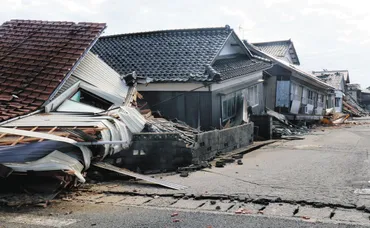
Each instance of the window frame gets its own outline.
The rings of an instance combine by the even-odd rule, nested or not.
[[[237,93],[235,92],[228,94],[221,97],[221,112],[222,120],[225,121],[229,120],[235,117],[236,116],[237,104]],[[231,110],[229,107],[230,103],[231,105]],[[227,113],[225,112],[226,110],[224,109],[227,109]]]

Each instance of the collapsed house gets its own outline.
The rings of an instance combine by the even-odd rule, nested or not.
[[[334,72],[336,73],[331,72],[321,71],[313,71],[313,74],[318,78],[328,84],[332,85],[335,89],[334,106],[336,112],[342,112],[343,110],[343,98],[345,94],[346,90],[345,74],[340,72]],[[349,76],[347,76],[348,81],[349,80]]]
[[[121,153],[116,165],[130,166],[133,170],[137,165],[140,170],[156,165],[159,169],[170,169],[180,164],[198,163],[213,159],[217,154],[231,151],[252,144],[254,135],[254,125],[250,120],[250,114],[257,115],[265,112],[265,105],[263,71],[273,66],[271,61],[253,56],[236,34],[229,26],[216,28],[184,29],[123,34],[101,37],[91,51],[96,54],[110,66],[122,75],[135,70],[138,76],[151,78],[152,82],[147,85],[138,85],[137,89],[144,98],[146,103],[139,104],[139,108],[148,110],[174,121],[167,124],[160,124],[162,129],[167,128],[167,132],[145,133],[135,135],[130,149]],[[180,133],[174,123],[183,122]],[[167,149],[162,149],[165,144]]]
[[[312,121],[321,119],[334,88],[330,85],[318,79],[313,75],[302,70],[298,67],[299,63],[297,54],[292,42],[288,41],[258,43],[254,45],[244,41],[245,45],[250,49],[253,54],[271,60],[275,65],[264,72],[265,88],[264,92],[269,99],[266,100],[266,107],[272,110],[285,115],[289,120],[302,121]]]
[[[332,71],[325,70],[322,71],[313,71],[313,74],[321,80],[333,86],[335,89],[334,106],[335,112],[342,113],[350,114],[352,116],[359,117],[368,115],[368,112],[360,106],[361,98],[360,85],[356,84],[349,84],[350,80],[348,70],[337,70],[339,71],[331,70]]]
[[[50,189],[44,184],[51,184],[53,189],[59,189],[85,182],[86,178],[86,170],[93,166],[157,183],[160,181],[115,167],[99,161],[108,161],[112,164],[136,170],[140,168],[144,170],[160,169],[162,171],[213,159],[218,154],[247,146],[253,142],[253,123],[242,124],[244,116],[238,115],[240,125],[228,122],[228,127],[205,132],[194,128],[179,120],[170,121],[138,104],[137,98],[143,97],[135,90],[139,83],[147,84],[153,80],[146,75],[142,77],[133,71],[119,74],[90,50],[105,29],[105,24],[16,20],[3,23],[0,29],[0,79],[0,167],[0,182],[21,182],[22,189],[26,186],[39,190]],[[235,55],[231,55],[240,67],[241,73],[232,69],[222,69],[223,74],[217,73],[209,67],[206,75],[202,76],[201,84],[224,77],[229,86],[235,86],[236,79],[228,82],[226,78],[241,78],[240,74],[253,74],[246,85],[236,86],[241,90],[251,85],[257,85],[261,74],[252,72],[269,67],[270,62],[254,59],[244,50],[237,49]],[[223,104],[231,105],[225,112],[232,120],[237,105],[235,100]],[[214,31],[209,34],[224,37],[224,32]],[[246,107],[238,105],[239,113],[243,114]],[[185,186],[171,184],[174,189],[181,189]],[[238,42],[235,37],[232,42]],[[167,182],[161,185],[169,186]],[[235,52],[231,44],[230,49]],[[207,115],[211,113],[209,109]]]
[[[23,180],[32,177],[49,177],[61,186],[74,185],[76,180],[85,183],[85,176],[81,173],[88,169],[93,161],[99,161],[129,147],[133,133],[142,132],[146,120],[131,104],[135,99],[136,93],[135,86],[135,77],[129,75],[123,78],[95,55],[89,51],[105,28],[105,24],[16,20],[12,20],[4,23],[0,28],[0,168],[0,176],[4,178]]]

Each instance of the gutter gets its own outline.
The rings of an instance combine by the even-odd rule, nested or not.
[[[44,109],[40,109],[38,110],[37,110],[28,114],[16,117],[2,122],[0,122],[0,126],[4,125],[5,124],[9,123],[13,121],[25,118],[39,113]]]

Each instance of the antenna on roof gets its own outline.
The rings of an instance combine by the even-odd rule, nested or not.
[[[244,29],[240,24],[238,27],[239,30],[239,34],[241,34],[243,41],[244,39]]]

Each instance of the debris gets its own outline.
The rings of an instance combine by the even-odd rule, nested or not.
[[[239,209],[235,211],[235,214],[252,214],[252,212],[251,211],[244,208],[239,208]]]
[[[189,176],[189,172],[185,171],[184,171],[180,173],[180,177],[188,177]]]
[[[299,205],[298,208],[297,206],[293,212],[293,216],[295,216],[299,211]]]
[[[331,219],[334,217],[335,213],[335,209],[332,211],[331,212],[329,216],[330,220]]]
[[[73,213],[72,211],[68,211],[70,212],[66,212],[65,215],[69,215]]]
[[[221,207],[220,206],[216,206],[215,210],[216,209],[217,210],[221,210]]]
[[[216,201],[212,200],[210,202],[211,205],[215,205],[216,203]]]
[[[303,126],[302,127],[296,126],[290,123],[283,114],[278,113],[267,108],[266,107],[266,112],[269,116],[273,117],[273,127],[272,125],[273,138],[282,138],[285,136],[290,136],[303,135],[307,133],[309,131],[307,127]],[[284,139],[301,139],[299,138],[291,138],[287,137]]]
[[[243,164],[242,160],[238,160],[237,163],[239,165],[243,165]]]
[[[216,161],[215,167],[222,168],[224,167],[225,163],[222,161]]]
[[[95,166],[106,170],[107,170],[118,173],[124,175],[133,177],[139,179],[143,180],[160,185],[177,190],[181,190],[187,188],[186,186],[181,185],[172,183],[162,180],[155,179],[147,176],[135,173],[131,171],[120,168],[104,162],[97,162],[92,164]]]
[[[231,156],[233,157],[231,158],[236,159],[242,159],[243,158],[243,154],[236,154]]]

